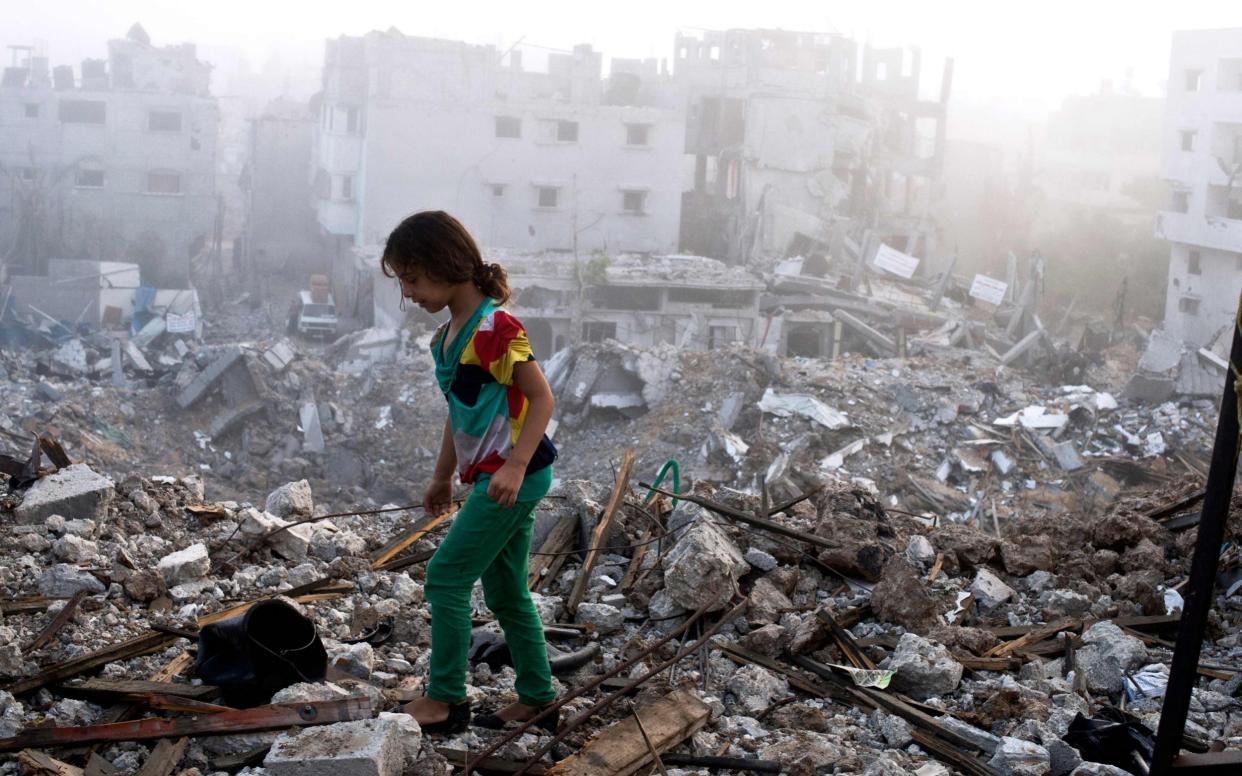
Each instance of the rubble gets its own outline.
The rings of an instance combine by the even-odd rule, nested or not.
[[[902,635],[893,653],[880,667],[894,671],[893,686],[915,698],[921,700],[950,693],[957,689],[962,677],[963,667],[946,648],[912,633]]]
[[[38,523],[55,514],[98,520],[107,514],[107,507],[115,492],[113,484],[109,479],[97,474],[86,464],[75,464],[59,470],[55,474],[40,479],[25,493],[22,502],[14,512],[17,521],[27,524]]]
[[[263,761],[263,769],[274,776],[401,776],[406,759],[401,739],[402,730],[396,721],[390,718],[340,723],[305,729],[297,733],[286,733],[277,738]]]

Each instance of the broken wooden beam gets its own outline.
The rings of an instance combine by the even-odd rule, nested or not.
[[[686,690],[676,690],[635,712],[641,714],[644,720],[642,727],[647,732],[646,741],[634,716],[627,717],[605,729],[575,753],[557,763],[546,772],[551,776],[628,776],[654,761],[653,751],[657,754],[671,748],[695,733],[705,725],[710,716],[710,707],[694,693]]]
[[[633,450],[627,448],[623,453],[612,495],[604,511],[591,534],[586,555],[565,604],[566,613],[571,617],[575,615],[579,604],[584,596],[590,580],[590,573],[598,557],[614,518],[620,507],[624,495],[628,489],[629,481],[635,458]]]
[[[93,678],[77,682],[60,684],[56,687],[57,691],[69,697],[85,698],[100,701],[107,701],[120,697],[152,693],[185,698],[204,700],[218,694],[218,688],[211,685],[195,685],[162,681],[120,680]]]
[[[72,618],[78,607],[87,594],[87,590],[78,590],[64,605],[61,609],[26,648],[25,651],[30,652],[37,651],[47,644]]]
[[[122,741],[138,741],[187,736],[215,735],[276,730],[296,726],[307,726],[365,719],[372,717],[370,700],[363,696],[337,701],[274,704],[198,717],[166,718],[154,717],[131,721],[95,725],[37,728],[29,728],[10,738],[0,739],[0,752],[33,747],[71,746]]]
[[[106,647],[83,656],[58,663],[43,670],[33,676],[16,680],[1,688],[15,695],[32,691],[49,684],[60,682],[71,677],[99,668],[111,662],[141,656],[165,649],[178,638],[172,635],[152,631],[143,635],[110,647]]]
[[[826,538],[796,530],[713,501],[693,494],[674,494],[644,483],[639,483],[639,487],[653,489],[658,493],[675,497],[681,500],[696,504],[736,521],[789,538],[805,542],[824,549],[831,549],[837,546]]]
[[[452,508],[440,515],[432,517],[426,517],[416,522],[414,526],[402,535],[393,539],[386,545],[375,552],[372,557],[372,568],[377,569],[392,559],[453,516],[456,512],[456,503]]]
[[[175,741],[168,739],[162,739],[155,746],[146,761],[137,773],[137,776],[168,776],[182,758],[188,742],[188,738],[182,737]]]
[[[1076,618],[1065,618],[1043,626],[1037,627],[1016,639],[1002,643],[986,651],[982,657],[1004,657],[1026,649],[1031,646],[1046,639],[1056,636],[1060,632],[1068,630],[1077,630],[1083,626],[1083,620]]]
[[[563,553],[568,551],[578,527],[578,515],[567,515],[562,517],[549,533],[537,552],[529,561],[528,578],[528,589],[535,591],[546,578],[553,578],[566,557]]]
[[[82,769],[54,758],[41,751],[25,750],[18,754],[17,761],[23,772],[29,776],[83,776]]]

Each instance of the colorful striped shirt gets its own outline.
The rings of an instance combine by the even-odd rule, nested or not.
[[[448,402],[449,418],[461,482],[469,484],[488,478],[506,462],[521,433],[530,402],[513,382],[514,366],[534,358],[525,330],[518,319],[495,306],[494,300],[486,299],[450,343],[446,343],[448,324],[443,324],[433,337],[431,345],[438,383]],[[549,467],[556,457],[556,450],[545,434],[527,466],[527,476]]]

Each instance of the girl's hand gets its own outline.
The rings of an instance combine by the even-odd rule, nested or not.
[[[518,492],[523,482],[525,473],[524,468],[507,462],[490,477],[487,495],[503,507],[512,507],[516,502]]]
[[[433,478],[425,491],[422,504],[424,509],[429,517],[437,517],[450,509],[452,504],[452,485],[451,478]]]

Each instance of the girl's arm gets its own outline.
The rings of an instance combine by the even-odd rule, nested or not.
[[[424,492],[423,505],[424,509],[429,516],[437,516],[450,509],[452,498],[452,478],[456,468],[456,458],[450,422],[446,420],[440,449],[430,482]]]
[[[506,463],[492,476],[487,495],[503,506],[513,506],[525,475],[526,469],[542,439],[552,415],[554,404],[553,394],[537,362],[528,361],[513,365],[513,383],[529,401],[523,427]]]

